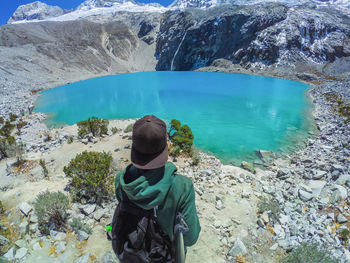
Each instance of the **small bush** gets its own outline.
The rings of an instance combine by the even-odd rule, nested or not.
[[[124,129],[124,133],[129,133],[133,131],[133,128],[134,124],[130,124]]]
[[[74,231],[76,233],[80,230],[86,232],[88,234],[92,234],[92,228],[82,222],[81,220],[77,218],[73,218],[72,222],[70,223],[69,224],[70,227],[72,231]]]
[[[116,134],[118,132],[118,128],[116,127],[112,127],[111,130],[113,134]]]
[[[298,247],[292,250],[292,252],[288,253],[286,257],[280,262],[285,263],[337,263],[337,260],[336,260],[329,255],[329,253],[318,248],[316,244],[312,244],[304,243]]]
[[[27,125],[28,123],[24,121],[19,121],[21,122],[17,123],[16,127],[19,132],[23,127]]]
[[[174,156],[175,157],[180,155],[181,153],[181,148],[178,146],[174,146],[176,145],[171,144],[169,147],[168,151],[170,156]]]
[[[95,201],[99,204],[108,194],[108,182],[113,179],[109,176],[110,174],[110,166],[112,161],[112,157],[110,154],[103,152],[104,153],[96,152],[88,152],[86,151],[82,153],[77,155],[74,159],[70,161],[69,165],[64,167],[64,172],[67,177],[71,178],[70,183],[73,199],[80,202],[83,199],[91,201]]]
[[[44,135],[43,141],[46,142],[48,142],[52,140],[52,136],[51,136],[50,132],[45,132]]]
[[[39,164],[42,168],[44,176],[45,177],[49,176],[48,175],[48,169],[47,169],[45,160],[41,159],[40,158]]]
[[[96,117],[90,117],[92,118],[88,118],[88,120],[81,121],[77,123],[78,127],[78,136],[81,138],[90,133],[94,136],[101,136],[108,133],[108,125],[109,121],[108,120],[100,119]]]
[[[345,228],[346,229],[342,229],[339,234],[340,238],[346,243],[344,244],[348,244],[350,235],[350,231],[349,230]]]
[[[3,124],[4,122],[4,118],[0,116],[0,124]]]
[[[172,144],[176,146],[180,147],[181,151],[186,154],[191,154],[191,151],[193,143],[194,136],[189,126],[185,125],[181,126],[181,125],[180,121],[173,119],[170,124],[168,135]]]
[[[67,215],[66,211],[69,205],[69,200],[67,196],[61,192],[51,192],[47,191],[39,194],[36,198],[34,204],[35,212],[38,218],[38,222],[41,228],[40,228],[42,232],[45,232],[53,226],[56,230],[60,231],[64,231],[66,228],[66,223],[68,215]]]
[[[7,143],[8,142],[10,146],[14,145],[16,142],[15,138],[13,136],[9,136],[7,139]]]
[[[70,144],[74,142],[74,137],[73,136],[69,136],[67,139],[67,143]]]
[[[258,205],[258,212],[261,214],[265,212],[266,210],[269,214],[269,219],[274,223],[278,221],[281,210],[279,205],[277,201],[273,199],[271,200],[268,199],[263,197]]]
[[[200,163],[201,159],[199,152],[199,151],[196,147],[192,147],[191,152],[192,164],[194,165],[198,165]]]
[[[12,132],[15,127],[15,125],[10,123],[10,121],[6,121],[4,125],[1,129],[0,131],[0,135],[1,135],[7,138],[8,137],[10,136]]]
[[[11,122],[17,121],[16,120],[18,116],[16,114],[10,113],[9,117]]]
[[[5,210],[4,211],[4,207],[1,200],[0,201],[0,215],[2,215],[3,214]]]

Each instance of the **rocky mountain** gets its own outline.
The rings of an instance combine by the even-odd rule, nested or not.
[[[296,6],[274,3],[251,5],[221,5],[205,9],[196,8],[161,11],[158,7],[139,5],[132,1],[114,0],[88,0],[80,9],[57,17],[49,18],[39,23],[10,24],[0,27],[0,52],[2,69],[16,76],[23,74],[25,78],[28,73],[42,75],[54,72],[58,76],[72,73],[72,81],[77,79],[76,72],[83,72],[89,76],[144,70],[202,70],[238,72],[245,71],[268,75],[275,75],[290,78],[314,79],[321,74],[341,75],[350,72],[349,68],[342,65],[350,65],[350,17],[339,9],[320,7],[308,4]]]
[[[111,7],[117,4],[121,4],[128,3],[137,4],[137,2],[133,0],[87,0],[77,7],[77,10],[90,10],[94,8],[107,7]]]
[[[211,65],[218,59],[224,59],[230,63],[247,69],[272,70],[285,71],[285,73],[299,71],[316,72],[321,70],[326,65],[342,58],[350,58],[350,18],[332,9],[323,9],[311,8],[306,6],[292,7],[280,4],[269,3],[263,5],[231,6],[220,6],[206,10],[192,9],[181,11],[167,12],[163,18],[157,40],[156,55],[158,59],[157,70],[191,70]]]
[[[57,6],[51,6],[46,4],[39,1],[37,1],[26,5],[22,5],[18,7],[14,14],[11,17],[8,22],[9,23],[16,22],[14,21],[29,20],[41,20],[52,17],[56,17],[62,15],[67,12]]]
[[[244,5],[250,5],[264,3],[279,3],[288,5],[292,6],[306,4],[312,4],[316,6],[338,7],[343,8],[350,8],[350,2],[347,0],[175,0],[170,6],[171,9],[175,9],[178,8],[182,9],[189,8],[208,8],[216,6],[225,4]]]

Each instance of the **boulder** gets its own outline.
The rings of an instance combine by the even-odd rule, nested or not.
[[[238,255],[242,255],[247,254],[247,250],[243,242],[238,238],[236,238],[232,247],[229,252],[229,256],[230,256],[234,257]]]
[[[20,211],[26,216],[28,216],[33,209],[33,207],[26,202],[22,202],[19,206]]]
[[[78,236],[78,241],[83,241],[88,239],[89,238],[89,234],[88,234],[84,231],[80,230],[77,232]]]
[[[20,248],[16,251],[15,258],[15,259],[19,259],[20,260],[24,258],[27,254],[28,253],[28,249],[26,248]]]

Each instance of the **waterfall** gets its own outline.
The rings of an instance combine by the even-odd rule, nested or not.
[[[188,31],[186,31],[176,51],[172,60],[171,65],[171,71],[173,71],[174,67],[173,68],[174,61],[181,46],[185,38]]]

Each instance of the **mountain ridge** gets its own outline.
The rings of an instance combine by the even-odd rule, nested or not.
[[[165,7],[157,3],[141,3],[135,0],[86,0],[73,10],[64,10],[57,6],[51,6],[38,1],[25,5],[20,5],[8,21],[8,23],[38,22],[39,21],[63,21],[72,20],[121,11],[136,12],[156,12],[163,13],[170,10],[193,8],[207,9],[223,5],[249,5],[269,3],[281,3],[289,6],[308,5],[313,8],[321,8],[328,7],[345,10],[350,15],[350,1],[346,0],[175,0],[169,7]]]

